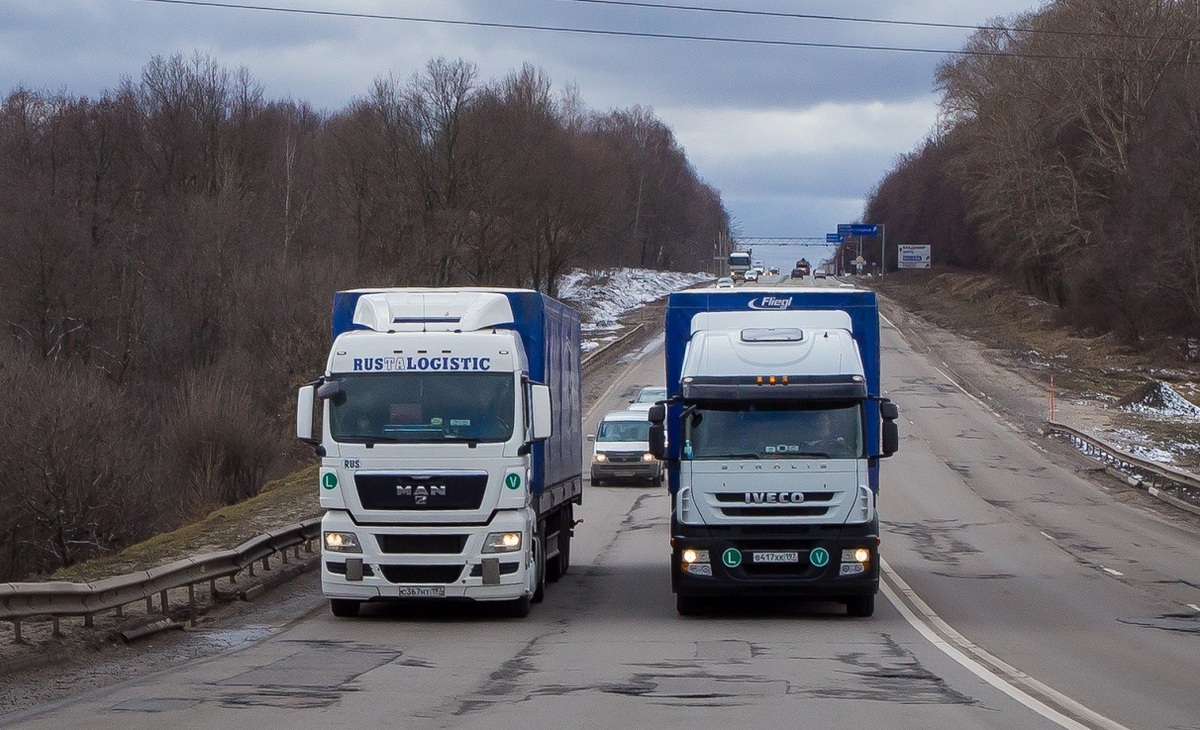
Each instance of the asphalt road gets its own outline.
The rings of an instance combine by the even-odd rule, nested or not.
[[[950,382],[887,325],[884,385],[903,410],[901,453],[884,462],[880,506],[883,522],[886,596],[871,619],[848,619],[839,604],[758,604],[685,620],[675,614],[667,570],[669,497],[660,489],[613,486],[586,490],[570,571],[524,620],[499,619],[476,607],[369,607],[358,620],[334,619],[314,591],[316,576],[305,576],[291,600],[307,612],[244,628],[246,640],[226,653],[1,718],[0,726],[19,728],[289,728],[394,726],[423,728],[712,727],[1045,728],[1064,727],[1181,728],[1200,724],[1199,540],[1192,525],[1130,505],[1077,474],[1069,459],[1043,452]],[[641,385],[662,383],[662,350],[657,341],[619,363],[587,414],[586,434],[604,411],[622,407]]]

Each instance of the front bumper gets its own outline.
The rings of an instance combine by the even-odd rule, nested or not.
[[[488,524],[464,526],[446,525],[365,526],[356,524],[347,512],[329,511],[322,520],[322,531],[342,531],[356,533],[363,553],[346,553],[326,550],[322,539],[321,581],[323,594],[329,598],[365,601],[433,598],[481,601],[505,601],[520,598],[529,593],[529,574],[535,515],[531,510],[498,511]],[[482,554],[485,537],[491,532],[522,532],[522,548],[515,552]]]
[[[591,480],[598,480],[640,479],[649,480],[660,478],[662,473],[662,462],[658,461],[647,462],[639,461],[638,462],[604,463],[593,462],[591,466]]]
[[[742,528],[714,529],[675,524],[673,528],[672,569],[672,589],[676,594],[692,596],[780,596],[837,600],[851,597],[877,594],[879,586],[879,540],[873,525],[784,528],[769,532],[757,531],[750,533]],[[709,553],[708,568],[684,570],[683,552],[690,549]],[[866,548],[870,554],[865,564],[850,560],[843,568],[842,552],[859,548]],[[757,562],[756,556],[763,558],[785,556],[796,552],[797,561]],[[828,561],[821,565],[820,550]]]

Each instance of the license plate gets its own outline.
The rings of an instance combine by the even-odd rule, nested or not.
[[[752,559],[754,563],[792,563],[799,562],[799,553],[795,551],[779,551],[777,552],[752,552]]]
[[[402,586],[398,588],[398,595],[401,597],[424,598],[443,598],[445,595],[445,586]]]

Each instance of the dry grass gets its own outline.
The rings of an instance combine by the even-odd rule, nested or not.
[[[53,580],[83,581],[118,575],[163,565],[188,556],[232,548],[252,538],[287,525],[320,516],[318,489],[318,465],[313,464],[277,480],[268,483],[258,495],[240,503],[215,510],[202,519],[165,534],[159,535],[127,548],[118,554],[86,562],[59,571],[49,578]]]

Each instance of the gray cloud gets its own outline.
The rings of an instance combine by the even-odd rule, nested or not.
[[[933,72],[945,56],[877,51],[789,48],[567,34],[177,6],[131,0],[8,0],[0,20],[0,89],[6,92],[18,85],[95,96],[118,85],[123,76],[137,77],[151,56],[204,51],[229,68],[245,66],[272,99],[293,98],[332,112],[367,92],[373,79],[390,75],[407,79],[433,57],[461,58],[478,64],[482,81],[497,79],[527,62],[543,69],[559,87],[576,84],[584,101],[597,110],[647,105],[676,130],[699,174],[719,190],[743,233],[750,235],[817,235],[861,213],[862,201],[900,154],[912,150],[936,119]],[[428,0],[398,3],[385,0],[271,0],[286,7],[538,25],[616,29],[643,32],[951,49],[961,46],[969,31],[624,8],[554,0]],[[924,0],[863,0],[798,4],[775,0],[698,0],[696,4],[730,8],[974,24],[1032,9],[1036,0],[992,0],[984,9]]]

